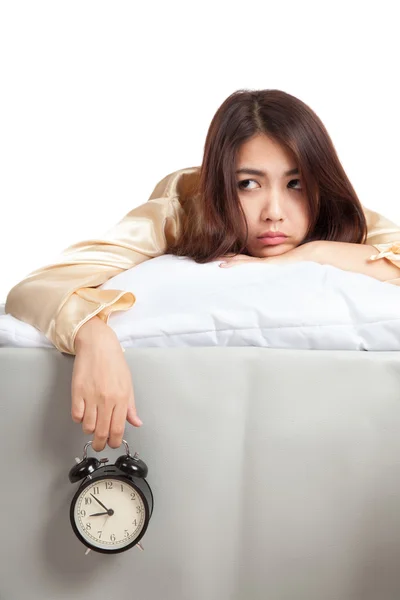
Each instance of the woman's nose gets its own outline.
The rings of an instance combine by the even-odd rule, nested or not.
[[[281,199],[278,194],[271,193],[265,202],[263,209],[263,215],[262,215],[264,219],[269,219],[274,221],[278,221],[283,219],[283,210],[282,203]]]

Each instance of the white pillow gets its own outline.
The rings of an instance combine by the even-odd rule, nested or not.
[[[264,263],[247,263],[224,269],[219,267],[220,260],[200,265],[189,258],[164,255],[144,262],[106,281],[100,288],[133,291],[137,301],[131,309],[110,314],[109,325],[116,333],[123,347],[230,346],[255,346],[277,348],[372,350],[400,350],[400,287],[379,281],[368,276],[344,271],[330,266],[307,262],[277,266]],[[33,327],[9,315],[0,316],[0,346],[24,346],[53,347],[44,335]]]

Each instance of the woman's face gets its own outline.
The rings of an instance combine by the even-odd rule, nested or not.
[[[263,134],[258,134],[242,144],[237,156],[236,171],[242,170],[236,173],[237,187],[240,202],[246,217],[249,233],[247,248],[250,255],[260,257],[274,256],[285,253],[299,245],[305,239],[309,222],[307,197],[302,189],[302,184],[294,158],[286,149],[273,139]],[[267,233],[271,235],[263,239],[258,238]],[[261,173],[253,173],[248,170],[257,170]],[[280,232],[281,236],[271,236]]]

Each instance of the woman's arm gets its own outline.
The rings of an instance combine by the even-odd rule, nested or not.
[[[363,206],[363,209],[367,224],[367,236],[365,244],[326,241],[324,240],[315,241],[295,249],[304,252],[305,256],[310,255],[314,258],[304,258],[299,260],[313,260],[321,264],[328,264],[344,270],[364,274],[382,281],[389,282],[396,285],[400,285],[400,227],[382,215]]]
[[[277,256],[265,257],[257,257],[245,255],[228,254],[215,259],[219,261],[225,261],[219,265],[224,268],[251,262],[262,262],[272,265],[281,265],[302,262],[314,262],[324,265],[330,265],[343,270],[364,274],[382,281],[400,285],[400,261],[382,260],[376,260],[382,255],[376,255],[376,247],[364,244],[317,240],[303,244]]]
[[[149,259],[163,254],[169,241],[174,240],[180,226],[180,207],[176,192],[176,187],[186,169],[168,175],[157,184],[148,201],[132,210],[100,239],[88,240],[76,243],[64,250],[56,262],[33,271],[11,289],[6,299],[5,312],[37,328],[62,352],[75,355],[75,338],[81,326],[96,315],[106,323],[111,312],[130,309],[136,301],[134,294],[121,290],[97,288],[116,275]]]
[[[302,251],[304,258],[301,260],[309,260],[323,264],[327,264],[348,271],[364,274],[382,281],[388,281],[400,279],[400,261],[398,266],[388,259],[378,260],[371,258],[377,255],[377,251],[375,246],[363,244],[317,240],[294,249],[293,252],[297,250]]]

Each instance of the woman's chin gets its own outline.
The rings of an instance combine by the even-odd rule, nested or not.
[[[278,245],[272,246],[264,246],[262,249],[258,248],[250,251],[252,256],[256,256],[261,258],[265,258],[271,256],[277,256],[285,253],[292,249],[292,246],[286,243],[283,243]]]

